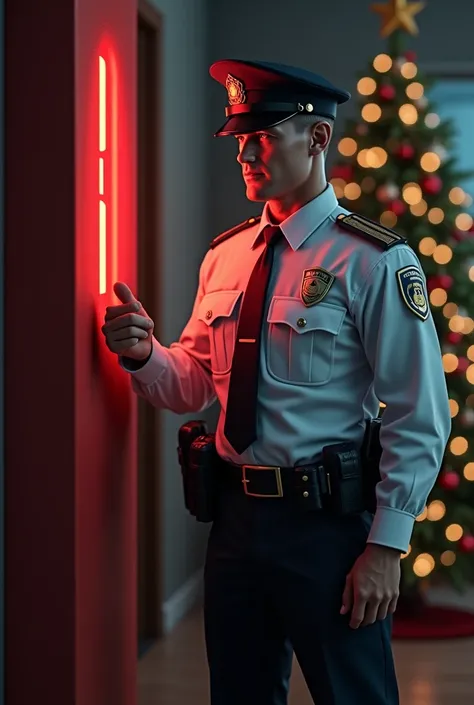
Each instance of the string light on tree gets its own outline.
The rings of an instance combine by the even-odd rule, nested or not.
[[[380,54],[376,56],[373,62],[373,66],[376,71],[380,73],[385,73],[389,71],[392,67],[393,62],[390,56],[386,54]]]
[[[427,219],[428,217],[429,222],[435,225],[439,224],[443,222],[445,216],[444,212],[441,208],[435,207],[429,210],[427,214]]]
[[[406,87],[405,91],[408,97],[412,100],[419,100],[423,96],[424,92],[424,87],[421,83],[417,82],[412,82]]]
[[[370,77],[364,77],[359,80],[357,84],[357,89],[360,94],[366,96],[372,95],[376,91],[377,85],[376,81]]]
[[[422,155],[420,161],[420,165],[424,172],[435,172],[440,167],[441,163],[441,159],[436,153],[432,152],[427,152]]]
[[[470,408],[466,407],[463,411],[461,415],[461,421],[463,425],[467,427],[471,427],[474,426],[474,410]]]
[[[440,116],[435,113],[429,113],[425,116],[424,121],[426,126],[431,129],[434,129],[438,127],[440,123]]]
[[[403,62],[400,68],[400,72],[403,77],[408,80],[414,79],[418,73],[418,69],[415,63],[406,61],[407,62]]]
[[[441,162],[445,161],[447,157],[447,151],[443,145],[438,143],[434,143],[432,146],[431,151],[435,153],[439,158]]]
[[[409,103],[400,106],[398,113],[401,121],[407,125],[413,125],[417,122],[418,118],[418,112],[416,107]]]
[[[465,193],[463,189],[459,187],[453,187],[449,192],[449,199],[453,204],[458,205],[462,205],[465,198]]]
[[[421,98],[414,100],[415,104],[419,111],[424,111],[426,108],[428,104],[428,99],[424,96],[419,97]]]
[[[357,152],[357,142],[353,138],[348,137],[341,139],[338,145],[338,149],[340,153],[344,156],[351,156]]]
[[[379,120],[382,114],[382,111],[380,107],[377,103],[369,103],[364,105],[361,111],[361,116],[366,122],[373,123]]]

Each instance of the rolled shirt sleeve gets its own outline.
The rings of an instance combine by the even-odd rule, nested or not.
[[[451,429],[451,419],[447,389],[439,341],[427,298],[425,277],[415,253],[406,245],[398,245],[383,254],[356,295],[351,308],[370,365],[374,374],[374,391],[378,399],[387,405],[382,417],[380,436],[382,451],[380,468],[381,480],[376,487],[377,507],[368,542],[385,545],[407,553],[416,516],[422,512],[439,472]],[[413,281],[417,288],[413,299]]]

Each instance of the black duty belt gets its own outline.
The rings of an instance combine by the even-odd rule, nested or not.
[[[224,485],[240,490],[250,497],[265,498],[282,498],[300,501],[312,508],[324,508],[328,503],[331,493],[330,478],[322,462],[306,466],[290,467],[252,465],[237,465],[223,461],[220,473]]]

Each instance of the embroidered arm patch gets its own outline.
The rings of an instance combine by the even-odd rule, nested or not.
[[[401,269],[396,272],[397,279],[402,298],[410,311],[419,317],[424,321],[428,318],[430,310],[423,277],[419,269],[415,266],[410,265]]]

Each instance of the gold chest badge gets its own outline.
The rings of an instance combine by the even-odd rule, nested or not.
[[[318,267],[304,270],[300,293],[302,301],[306,307],[310,307],[322,301],[329,291],[335,279],[336,276],[321,267]]]

